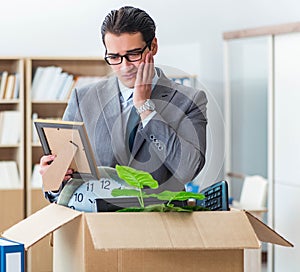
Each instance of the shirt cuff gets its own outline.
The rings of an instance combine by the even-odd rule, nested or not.
[[[147,125],[149,121],[153,118],[156,113],[156,111],[152,111],[142,122],[143,128]]]

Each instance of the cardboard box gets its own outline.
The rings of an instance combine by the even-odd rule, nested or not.
[[[245,248],[260,248],[260,241],[273,243],[285,246],[292,246],[290,243],[249,213],[242,211],[214,212],[172,213],[83,213],[55,204],[51,204],[2,233],[4,237],[24,243],[26,250],[52,231],[54,234],[53,270],[66,272],[95,271],[120,271],[124,272],[143,271],[173,271],[218,271],[227,272],[243,271],[244,267],[243,252]]]
[[[50,239],[48,235],[37,243],[37,244],[29,249],[26,255],[26,267],[28,272],[41,272],[52,271],[53,261],[52,253],[53,253],[52,247],[49,246]],[[45,198],[40,188],[30,190],[31,195],[29,199],[31,200],[30,211],[30,215],[45,207],[49,205],[49,201],[45,199]]]
[[[24,272],[24,245],[16,242],[1,238],[0,239],[0,272]]]

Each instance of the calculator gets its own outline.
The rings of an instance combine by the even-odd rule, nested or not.
[[[228,194],[228,186],[227,181],[223,180],[217,182],[206,188],[200,191],[200,193],[204,195],[205,199],[201,200],[197,200],[197,205],[206,207],[207,208],[212,211],[228,211],[229,209]]]

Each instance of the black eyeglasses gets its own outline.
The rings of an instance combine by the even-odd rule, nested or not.
[[[143,49],[131,52],[124,55],[123,55],[116,54],[106,55],[104,59],[110,65],[117,65],[122,63],[124,57],[127,61],[131,62],[135,62],[138,61],[142,59],[142,55],[148,46],[149,44],[147,43]]]

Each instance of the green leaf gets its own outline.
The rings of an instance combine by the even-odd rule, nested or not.
[[[183,192],[185,191],[178,192],[168,191],[164,191],[158,194],[152,194],[148,196],[155,197],[160,200],[172,201],[173,200],[184,201],[189,199],[192,198],[200,200],[204,199],[206,197],[202,194],[195,193],[189,192]]]
[[[173,199],[173,200],[177,200],[182,201],[187,200],[191,198],[199,200],[202,200],[206,197],[202,194],[198,193],[187,192],[181,191],[183,192],[178,192],[178,194],[176,194],[176,195]]]
[[[139,197],[140,195],[140,191],[133,189],[113,189],[111,193],[112,196],[115,197],[124,196],[128,196]]]
[[[135,169],[127,166],[124,166],[116,165],[116,169],[118,176],[131,186],[141,189],[145,186],[147,186],[153,189],[159,188],[158,187],[158,183],[151,175],[151,174],[144,171],[138,170]]]
[[[144,211],[147,212],[164,212],[165,206],[164,204],[156,204],[152,205],[149,205],[144,208]]]
[[[164,191],[158,194],[151,194],[152,197],[155,197],[160,200],[164,200],[168,201],[173,199],[178,193],[179,192],[166,191]]]
[[[118,212],[184,212],[203,211],[209,211],[209,209],[201,206],[190,206],[180,207],[166,206],[163,204],[158,204],[154,205],[150,205],[146,207],[134,207],[124,208],[117,211]]]

